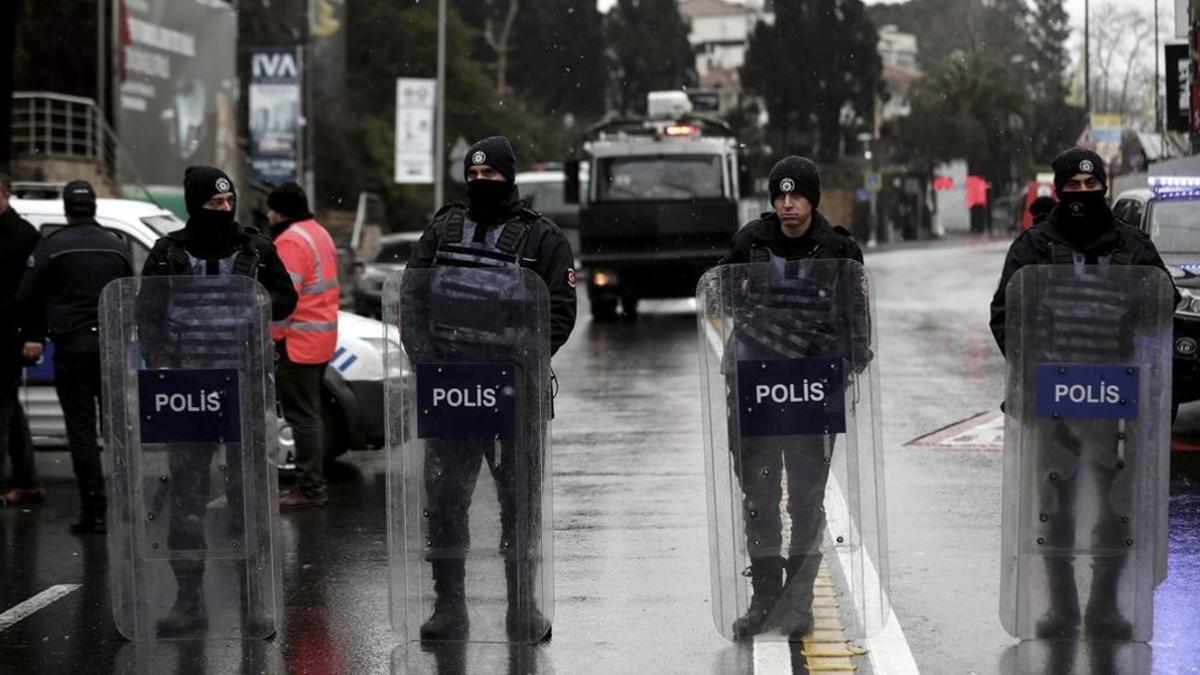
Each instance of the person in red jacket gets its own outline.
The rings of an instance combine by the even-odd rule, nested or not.
[[[320,397],[323,374],[336,348],[339,301],[336,249],[330,235],[315,219],[309,208],[306,193],[297,183],[289,182],[275,188],[268,197],[268,220],[276,249],[300,298],[295,310],[287,320],[272,323],[272,336],[276,343],[278,358],[276,372],[277,391],[285,418],[292,428],[298,470],[298,489],[286,492],[281,498],[281,507],[291,509],[325,505],[327,501],[323,451],[324,445]]]

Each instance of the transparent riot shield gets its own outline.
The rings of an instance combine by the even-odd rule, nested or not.
[[[881,630],[888,615],[886,534],[877,377],[869,280],[862,265],[848,260],[781,261],[714,267],[698,283],[697,297],[707,470],[713,614],[718,631],[730,639],[860,639]]]
[[[549,301],[544,281],[527,269],[440,268],[399,272],[386,281],[383,300],[385,325],[399,333],[399,341],[389,341],[387,355],[388,513],[392,628],[408,640],[534,643],[549,632],[553,606],[552,512],[551,507]]]
[[[100,305],[106,457],[110,465],[109,544],[115,622],[122,635],[137,641],[177,639],[264,638],[275,632],[279,616],[280,578],[275,540],[278,520],[276,476],[273,470],[273,354],[268,328],[270,302],[266,291],[254,280],[239,276],[191,276],[115,280],[104,289]]]
[[[1021,268],[1007,286],[1006,322],[1007,380],[1001,594],[1001,621],[1008,633],[1019,638],[1147,640],[1151,639],[1153,588],[1165,575],[1169,464],[1173,295],[1172,283],[1164,270],[1148,267],[1096,265],[1047,265]]]

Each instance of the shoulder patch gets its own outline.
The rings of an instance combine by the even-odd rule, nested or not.
[[[577,278],[575,270],[572,268],[568,268],[566,275],[566,281],[569,287],[573,289],[576,288],[577,282]]]

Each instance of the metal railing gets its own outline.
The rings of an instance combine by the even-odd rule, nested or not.
[[[18,92],[13,94],[12,142],[14,152],[33,157],[56,157],[88,160],[98,162],[110,170],[115,169],[117,152],[116,140],[93,99],[47,92]]]
[[[13,93],[12,145],[14,154],[34,157],[78,159],[95,162],[111,176],[118,179],[126,189],[132,188],[140,191],[148,202],[158,203],[146,187],[140,170],[122,147],[116,134],[93,99],[50,92],[33,91]]]

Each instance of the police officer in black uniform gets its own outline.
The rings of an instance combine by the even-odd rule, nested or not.
[[[142,269],[142,277],[236,275],[257,279],[270,293],[272,321],[286,320],[299,300],[289,275],[268,238],[243,228],[235,221],[236,193],[232,180],[221,170],[197,165],[188,169],[183,180],[188,219],[186,226],[157,240]],[[200,293],[179,293],[169,297],[166,284],[144,284],[138,299],[138,319],[141,344],[148,366],[173,368],[235,366],[243,361],[242,347],[223,325],[239,308],[215,306]],[[168,546],[174,550],[197,550],[205,548],[205,513],[210,496],[210,468],[217,446],[205,445],[170,451],[169,466],[171,474],[169,504]],[[177,582],[177,598],[169,614],[158,621],[156,628],[161,638],[193,637],[207,629],[207,614],[202,591],[205,562],[193,559],[171,559],[170,563]],[[231,529],[244,532],[245,524],[241,522],[241,460],[226,461],[225,492],[230,499]]]
[[[1078,270],[1088,266],[1133,265],[1157,267],[1168,273],[1153,243],[1144,233],[1116,219],[1107,202],[1107,177],[1103,161],[1096,153],[1079,147],[1063,151],[1052,163],[1059,202],[1046,218],[1019,236],[1010,247],[991,307],[991,329],[1002,354],[1006,346],[1005,305],[1008,280],[1026,265],[1074,265]],[[1060,422],[1041,440],[1039,474],[1049,479],[1037,485],[1037,496],[1046,515],[1044,537],[1049,546],[1076,550],[1075,513],[1080,494],[1094,494],[1102,497],[1090,540],[1095,547],[1119,549],[1125,537],[1121,520],[1107,499],[1121,469],[1115,453],[1103,451],[1108,445]],[[1074,286],[1049,288],[1039,302],[1034,347],[1038,361],[1055,362],[1084,353],[1114,359],[1133,352],[1130,322],[1116,315],[1096,324],[1086,337],[1073,330],[1055,331],[1055,325],[1078,326],[1081,308],[1108,306],[1126,312],[1137,299],[1129,297],[1129,289],[1115,288],[1107,282],[1080,277]],[[1090,637],[1098,639],[1130,639],[1132,625],[1119,613],[1117,593],[1126,558],[1122,555],[1096,555],[1093,560],[1090,594],[1083,622]],[[1051,609],[1035,624],[1036,635],[1044,639],[1077,639],[1081,617],[1072,556],[1045,556],[1047,588]],[[1084,472],[1100,477],[1098,489],[1080,491]]]
[[[860,372],[869,358],[869,333],[865,296],[851,307],[835,307],[832,298],[846,296],[836,286],[847,283],[832,268],[804,270],[799,261],[845,259],[863,263],[862,251],[852,235],[842,227],[832,225],[818,210],[821,194],[819,168],[808,158],[789,156],[779,161],[769,173],[769,188],[773,210],[744,226],[733,237],[731,251],[719,264],[765,263],[773,269],[768,273],[778,285],[742,289],[747,295],[760,294],[764,297],[746,297],[745,315],[736,317],[726,357],[770,359],[837,355],[847,340],[840,339],[838,324],[854,325],[853,354],[846,355],[853,369]],[[824,531],[823,502],[834,436],[737,437],[737,424],[730,423],[730,448],[735,449],[734,468],[742,490],[752,596],[748,612],[733,623],[734,638],[745,639],[777,627],[795,640],[812,631],[814,623],[812,609],[813,588],[821,559],[820,546]],[[788,510],[792,525],[791,538],[784,549],[780,508],[782,497],[781,476],[786,465]],[[737,402],[731,396],[727,403],[731,420],[737,419]],[[737,372],[731,364],[725,372]]]
[[[419,241],[408,264],[409,270],[442,267],[479,268],[529,268],[540,276],[549,290],[552,355],[565,343],[574,326],[576,314],[575,274],[571,249],[561,229],[549,219],[530,209],[515,184],[516,156],[507,138],[496,136],[479,141],[467,152],[464,163],[469,205],[446,205],[436,214]],[[422,640],[461,640],[467,636],[468,622],[464,588],[465,556],[469,540],[467,512],[481,460],[486,460],[500,494],[502,537],[510,542],[521,523],[528,523],[530,544],[536,540],[541,516],[537,493],[514,484],[524,476],[540,475],[541,448],[502,448],[508,462],[497,462],[491,442],[443,440],[430,440],[425,461],[431,547],[459,552],[460,557],[430,558],[437,597],[432,617],[420,627]],[[523,641],[549,635],[550,625],[537,608],[532,591],[536,560],[535,552],[506,549],[506,579],[508,587],[508,633],[512,640]],[[454,349],[479,349],[471,346],[438,345]],[[511,469],[515,462],[527,463],[520,469]],[[520,625],[521,617],[527,618],[529,625]]]
[[[1015,239],[1008,252],[998,287],[992,301],[990,328],[1002,353],[1005,349],[1005,308],[1007,284],[1014,274],[1023,266],[1038,264],[1121,264],[1159,267],[1166,271],[1165,265],[1150,238],[1139,230],[1121,222],[1113,214],[1107,200],[1107,175],[1103,161],[1095,152],[1081,148],[1071,148],[1061,153],[1052,163],[1058,203],[1044,219]]]
[[[73,466],[81,498],[81,519],[69,528],[73,534],[106,534],[106,501],[97,436],[97,413],[102,391],[98,328],[99,298],[104,287],[112,280],[133,275],[129,248],[117,235],[102,228],[95,220],[96,193],[87,181],[73,181],[65,186],[62,197],[69,225],[41,239],[31,256],[20,294],[24,311],[25,354],[30,359],[39,358],[46,336],[54,341],[55,387],[64,415]]]
[[[30,256],[40,238],[36,229],[19,215],[11,206],[12,189],[10,177],[0,172],[0,315],[8,319],[0,329],[0,445],[6,446],[11,461],[13,485],[0,499],[0,505],[15,505],[39,502],[44,499],[45,491],[36,484],[33,462],[33,448],[28,423],[19,399],[19,389],[24,362],[23,345],[18,317],[17,294]]]

